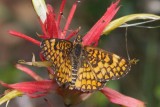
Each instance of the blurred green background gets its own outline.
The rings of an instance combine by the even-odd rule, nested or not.
[[[143,101],[147,104],[147,107],[160,107],[160,42],[160,28],[153,29],[149,29],[136,27],[129,27],[127,33],[128,31],[128,50],[131,58],[136,58],[140,60],[136,65],[132,66],[132,68],[128,75],[121,79],[116,81],[109,81],[107,86],[112,88],[126,95],[139,99]],[[8,34],[8,30],[12,29],[23,33],[39,40],[36,36],[36,32],[41,33],[41,29],[35,12],[33,8],[30,0],[0,0],[0,80],[1,80],[7,83],[12,83],[24,81],[29,81],[33,80],[33,79],[19,70],[14,67],[18,60],[23,59],[31,62],[32,54],[34,52],[36,56],[38,61],[38,53],[40,52],[40,48],[25,40],[12,36]],[[103,14],[106,10],[109,5],[116,0],[81,0],[77,8],[74,18],[70,27],[70,30],[73,30],[81,26],[80,34],[85,35],[94,24]],[[140,13],[150,13],[160,15],[160,0],[121,0],[120,4],[121,7],[117,14],[115,18],[118,18],[122,16],[131,14]],[[108,35],[101,37],[99,44],[99,48],[100,47],[106,50],[127,58],[125,46],[125,28],[118,28],[112,32]],[[77,106],[80,107],[119,107],[118,105],[112,104],[100,93],[94,93],[93,96]],[[8,107],[47,107],[47,105],[43,98],[34,99],[30,99],[27,97],[23,97],[12,100]],[[74,0],[68,0],[64,13],[63,22],[67,19],[67,16]],[[54,96],[50,95],[49,97],[53,100],[54,107],[64,107],[63,104],[60,104],[59,96],[55,95]],[[46,78],[47,78],[47,74],[43,68],[31,67],[32,70]],[[60,0],[48,0],[47,2],[53,4],[56,13],[60,4]],[[145,26],[160,26],[160,21],[156,21],[148,24]],[[0,86],[0,93],[2,94],[6,88]],[[1,106],[4,107],[4,105]]]

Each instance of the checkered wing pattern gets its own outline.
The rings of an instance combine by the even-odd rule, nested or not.
[[[56,79],[59,85],[63,85],[65,83],[69,82],[71,77],[71,70],[72,66],[70,58],[70,54],[73,47],[73,46],[72,42],[66,40],[60,39],[47,39],[45,40],[41,43],[42,53],[45,59],[52,62],[53,63],[53,67],[56,73],[55,72]]]
[[[67,58],[65,58],[63,63],[61,65],[58,70],[55,74],[57,83],[61,86],[64,85],[62,86],[69,87],[66,85],[70,85],[69,84],[72,80],[72,76],[71,78],[72,72],[71,73],[72,70],[71,61],[68,56]]]
[[[48,39],[46,40],[45,40],[41,43],[42,53],[46,60],[51,61],[52,64],[53,62],[53,67],[55,71],[56,80],[60,86],[64,85],[68,87],[69,85],[69,89],[77,89],[85,92],[88,91],[99,90],[105,86],[106,81],[118,79],[128,73],[131,67],[131,63],[127,60],[118,56],[117,55],[98,48],[88,46],[84,46],[81,52],[83,53],[78,57],[80,57],[76,64],[78,68],[77,71],[76,76],[73,78],[72,71],[73,73],[73,61],[77,60],[73,58],[73,53],[75,48],[72,47],[74,47],[72,42],[66,40],[60,39]],[[74,78],[75,78],[75,83],[74,82]],[[72,84],[70,83],[74,83],[74,84]]]
[[[110,53],[104,50],[97,48],[93,47],[89,47],[88,46],[84,47],[86,59],[87,59],[90,66],[90,70],[91,68],[93,73],[94,71],[95,79],[97,79],[97,81],[104,82],[109,80],[113,80],[118,79],[123,76],[127,74],[129,71],[131,67],[131,65],[128,60],[127,60],[116,55],[117,54]]]
[[[101,82],[96,79],[96,76],[94,72],[93,71],[92,67],[86,59],[82,59],[81,62],[81,66],[78,71],[77,73],[77,77],[74,87],[75,88],[84,92],[89,92],[87,91],[91,92],[90,91],[98,90],[102,88],[103,88],[103,87],[105,83],[106,82]]]

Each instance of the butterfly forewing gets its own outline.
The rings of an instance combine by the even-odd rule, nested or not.
[[[92,67],[93,70],[92,70],[95,74],[96,75],[96,79],[98,79],[100,81],[105,81],[113,79],[118,79],[126,74],[127,74],[131,67],[131,66],[128,60],[125,59],[118,56],[117,55],[106,51],[98,48],[86,46],[87,47],[84,47],[86,57],[89,63]]]
[[[65,58],[68,58],[72,48],[73,47],[72,42],[66,40],[60,39],[47,39],[45,40],[41,43],[42,53],[45,59],[52,62],[53,63],[53,67],[55,71],[58,71],[60,66],[62,65],[63,62],[64,64]]]

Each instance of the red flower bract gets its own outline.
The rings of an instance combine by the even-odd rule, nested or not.
[[[13,84],[7,84],[1,81],[0,80],[0,84],[4,86],[9,88],[18,90],[19,91],[23,92],[27,94],[31,97],[38,97],[46,95],[46,94],[52,90],[55,90],[57,88],[56,85],[53,85],[57,83],[55,83],[51,80],[43,80],[39,81],[25,82],[24,82]]]
[[[138,100],[124,95],[118,92],[107,87],[104,88],[100,91],[113,103],[126,106],[127,107],[145,107],[145,106],[144,102]]]
[[[117,2],[113,4],[109,7],[105,13],[97,22],[90,30],[84,37],[83,40],[83,44],[86,45],[90,45],[94,43],[96,46],[98,43],[98,41],[102,33],[102,32],[104,29],[109,23],[117,12],[119,8],[118,6],[117,8],[117,6],[119,2],[119,0],[117,0]]]

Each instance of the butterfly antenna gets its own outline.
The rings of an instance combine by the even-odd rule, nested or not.
[[[130,61],[130,58],[128,50],[128,41],[127,37],[128,33],[127,34],[128,27],[126,27],[125,34],[125,38],[126,46],[125,44],[126,48],[126,51],[128,60]]]
[[[135,64],[140,60],[135,58],[134,59],[130,59],[128,48],[128,39],[127,38],[128,34],[127,33],[128,27],[126,27],[125,37],[126,47],[126,51],[128,60],[130,64]]]

